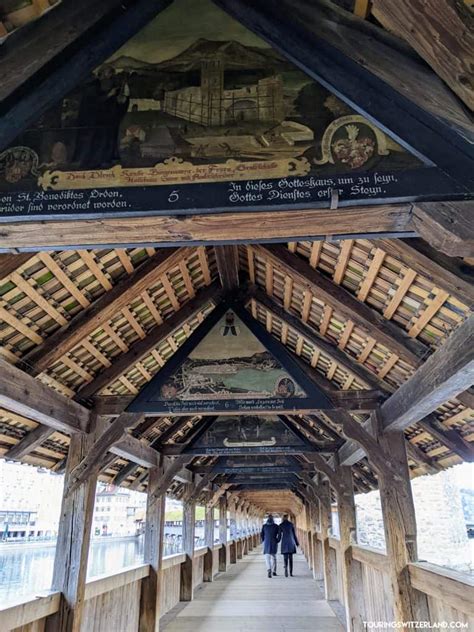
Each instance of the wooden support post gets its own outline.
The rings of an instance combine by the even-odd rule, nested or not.
[[[309,502],[305,502],[305,532],[304,531],[305,540],[306,556],[309,568],[311,570],[313,569],[312,548],[312,539],[311,516],[311,506]]]
[[[230,564],[236,564],[237,562],[237,544],[236,540],[234,540],[230,543],[229,548],[229,558]]]
[[[353,488],[352,472],[350,467],[341,466],[338,472],[341,484],[337,491],[338,499],[338,508],[340,532],[340,549],[342,561],[342,574],[346,615],[347,632],[364,632],[365,609],[363,600],[362,583],[362,568],[360,563],[352,558],[352,544],[356,544],[356,515]]]
[[[406,452],[405,438],[402,430],[382,433],[380,440],[386,454],[390,454],[391,463],[397,470],[399,474],[396,479],[390,471],[378,471],[379,486],[385,533],[386,546],[393,596],[394,621],[429,620],[426,600],[426,596],[411,587],[408,568],[409,562],[417,562],[416,520]]]
[[[227,499],[225,495],[219,499],[219,540],[221,547],[219,550],[219,572],[227,572],[228,558],[227,535]]]
[[[203,582],[213,582],[213,557],[214,535],[214,507],[206,507],[205,512],[204,535],[205,544],[208,548],[203,561],[204,568],[203,569]]]
[[[331,557],[329,543],[329,533],[332,523],[330,485],[328,481],[321,481],[318,486],[318,490],[320,502],[320,515],[321,543],[322,561],[326,600],[333,600],[337,599],[337,584],[336,569],[331,563]]]
[[[73,470],[87,454],[97,437],[101,436],[106,422],[100,417],[93,417],[91,421],[91,432],[86,435],[75,434],[71,436],[65,476],[64,488],[53,572],[52,590],[62,593],[59,611],[47,618],[45,632],[80,632],[82,619],[91,530],[97,480],[96,474],[90,476],[76,488],[74,492],[67,496],[66,492],[68,480]]]
[[[159,483],[163,473],[163,466],[149,469],[146,519],[144,545],[144,563],[149,564],[150,568],[149,575],[142,580],[140,600],[139,632],[158,632],[159,626],[161,603],[162,572],[161,568],[163,552],[163,542],[166,496],[164,492],[158,499],[153,492],[155,488]]]
[[[195,512],[196,506],[194,501],[185,501],[183,504],[183,551],[186,555],[186,560],[181,565],[180,588],[180,601],[192,601],[193,597],[193,563],[194,549],[195,527]]]

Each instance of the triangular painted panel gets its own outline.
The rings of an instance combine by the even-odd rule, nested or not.
[[[243,415],[241,416],[222,416],[217,419],[198,440],[183,451],[183,453],[208,454],[244,454],[248,455],[259,454],[276,450],[281,451],[292,451],[296,448],[302,450],[308,443],[289,428],[276,416],[272,415],[263,416],[251,415]]]
[[[251,206],[328,201],[333,188],[339,189],[341,199],[398,197],[401,174],[423,164],[383,132],[279,54],[209,0],[176,0],[102,65],[85,82],[42,116],[38,124],[20,135],[13,147],[0,154],[0,190],[93,190],[93,195],[79,192],[71,196],[41,198],[41,204],[28,206],[28,215],[55,213],[59,211],[81,215],[129,212],[129,196],[134,194],[133,211],[149,210],[145,189],[157,186],[165,198],[154,199],[153,210],[181,209],[190,200],[190,208],[204,208],[211,200],[200,201],[200,191],[193,189],[180,193],[179,186],[212,183],[233,183],[222,190],[228,204],[220,200],[218,206]],[[293,186],[293,177],[302,177],[301,183]]]
[[[320,409],[332,408],[328,398],[310,381],[285,348],[266,332],[264,328],[236,303],[223,302],[215,309],[130,405],[128,410],[134,412],[205,413],[209,414],[220,411],[263,412]]]

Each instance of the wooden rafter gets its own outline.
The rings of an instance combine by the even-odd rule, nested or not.
[[[128,351],[115,360],[110,366],[100,373],[90,382],[84,385],[78,392],[77,396],[81,398],[93,396],[127,371],[161,342],[165,340],[213,299],[215,303],[220,297],[217,285],[214,283],[200,291],[195,298],[185,304],[168,318],[148,332],[146,336],[131,345]]]
[[[384,239],[373,242],[389,255],[399,260],[407,267],[429,280],[436,287],[447,292],[472,309],[474,308],[474,273],[468,271],[468,266],[463,266],[461,261],[455,258],[445,256],[434,248],[419,239],[399,239],[393,240]],[[474,213],[474,207],[471,212]]]
[[[432,202],[416,203],[413,208],[412,224],[418,234],[433,247],[451,257],[474,257],[474,230],[472,218],[474,213],[474,202],[470,200],[462,202]]]
[[[464,323],[460,325],[441,347],[382,405],[381,411],[384,428],[397,429],[403,429],[425,417],[446,401],[455,397],[471,386],[474,381],[474,316],[470,316]]]
[[[4,459],[18,460],[32,452],[44,442],[54,431],[50,427],[39,424],[36,428],[27,433],[19,442],[8,450],[3,456]]]
[[[222,286],[226,291],[234,291],[239,285],[239,264],[238,251],[236,246],[215,246],[214,248],[216,255],[216,262]]]
[[[272,246],[259,246],[254,248],[264,259],[268,260],[284,272],[289,274],[305,287],[309,287],[315,294],[329,306],[335,308],[346,318],[352,320],[367,331],[375,340],[389,349],[410,364],[418,367],[428,352],[427,348],[420,342],[412,339],[405,333],[363,303],[359,301],[343,288],[336,285],[317,271],[313,269],[304,261],[284,247],[279,245]]]
[[[474,462],[474,444],[470,443],[462,438],[455,430],[443,428],[441,423],[432,415],[428,415],[423,419],[418,422],[418,425],[435,439],[449,450],[456,454],[462,459],[467,462]]]
[[[464,3],[453,0],[446,0],[440,3],[435,0],[416,0],[398,1],[396,6],[389,0],[373,0],[372,12],[379,22],[388,30],[397,34],[416,50],[420,55],[463,101],[470,109],[474,111],[474,85],[472,77],[473,52],[474,48],[474,17],[469,9]]]
[[[0,282],[1,282],[23,265],[33,256],[31,253],[22,253],[20,254],[0,254]]]
[[[303,322],[281,306],[275,297],[268,297],[262,290],[257,287],[251,287],[248,293],[251,298],[253,298],[278,317],[281,321],[286,323],[308,340],[317,348],[329,355],[333,358],[351,374],[358,377],[365,385],[375,389],[391,390],[389,386],[387,385],[363,365],[354,360],[348,355],[332,344],[316,330]]]
[[[78,313],[68,324],[63,327],[24,357],[24,361],[33,367],[31,372],[38,373],[42,371],[70,350],[84,338],[109,320],[124,308],[134,298],[154,282],[167,270],[189,254],[191,250],[172,250],[162,250],[150,258],[130,275],[121,280],[109,291],[104,294],[87,308]]]
[[[79,404],[74,402],[0,358],[0,407],[19,414],[54,429],[68,434],[87,431],[89,423],[90,412]]]

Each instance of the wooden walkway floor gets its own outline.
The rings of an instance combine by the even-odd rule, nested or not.
[[[167,632],[243,632],[343,632],[343,627],[313,580],[303,555],[297,555],[293,578],[284,578],[282,556],[278,556],[278,576],[271,579],[267,578],[263,556],[259,549],[230,567],[227,573],[220,574],[213,583],[205,584],[195,592],[194,601],[179,606],[165,616],[161,628]]]

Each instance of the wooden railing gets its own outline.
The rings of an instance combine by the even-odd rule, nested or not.
[[[97,577],[87,582],[84,596],[85,604],[81,628],[82,632],[102,629],[119,630],[123,632],[137,632],[140,612],[140,597],[142,580],[149,576],[150,568],[146,563],[127,568],[117,573]],[[59,611],[61,595],[57,592],[38,596],[0,610],[0,632],[43,632],[47,618]],[[226,567],[231,561],[229,551],[232,547],[246,555],[256,543],[252,535],[230,541],[225,544],[217,544],[211,548],[203,547],[195,550],[192,560],[192,579],[194,590],[206,581],[211,581],[219,571],[222,559],[221,549],[225,547]],[[182,566],[190,562],[188,556],[183,553],[163,558],[162,567],[161,616],[167,613],[179,603],[181,594]]]
[[[464,574],[427,563],[409,564],[409,572],[412,587],[427,596],[429,614],[431,623],[443,621],[458,621],[468,625],[467,630],[474,629],[474,579]]]
[[[417,563],[408,565],[409,575],[412,589],[423,593],[426,597],[430,624],[446,621],[467,624],[474,629],[474,579],[465,574],[426,563]],[[383,551],[364,546],[352,544],[346,552],[346,556],[351,560],[351,567],[356,569],[354,575],[361,578],[357,587],[358,595],[357,603],[351,605],[358,611],[350,613],[360,622],[367,621],[390,622],[394,620],[394,611],[391,596],[389,559]],[[326,574],[330,582],[328,599],[336,599],[344,606],[343,565],[344,561],[339,539],[332,537],[323,538],[321,532],[313,532],[309,538],[301,530],[298,534],[303,551],[311,566],[316,579],[325,579],[322,566],[324,540],[327,548]],[[353,629],[362,629],[361,625],[355,625]]]

